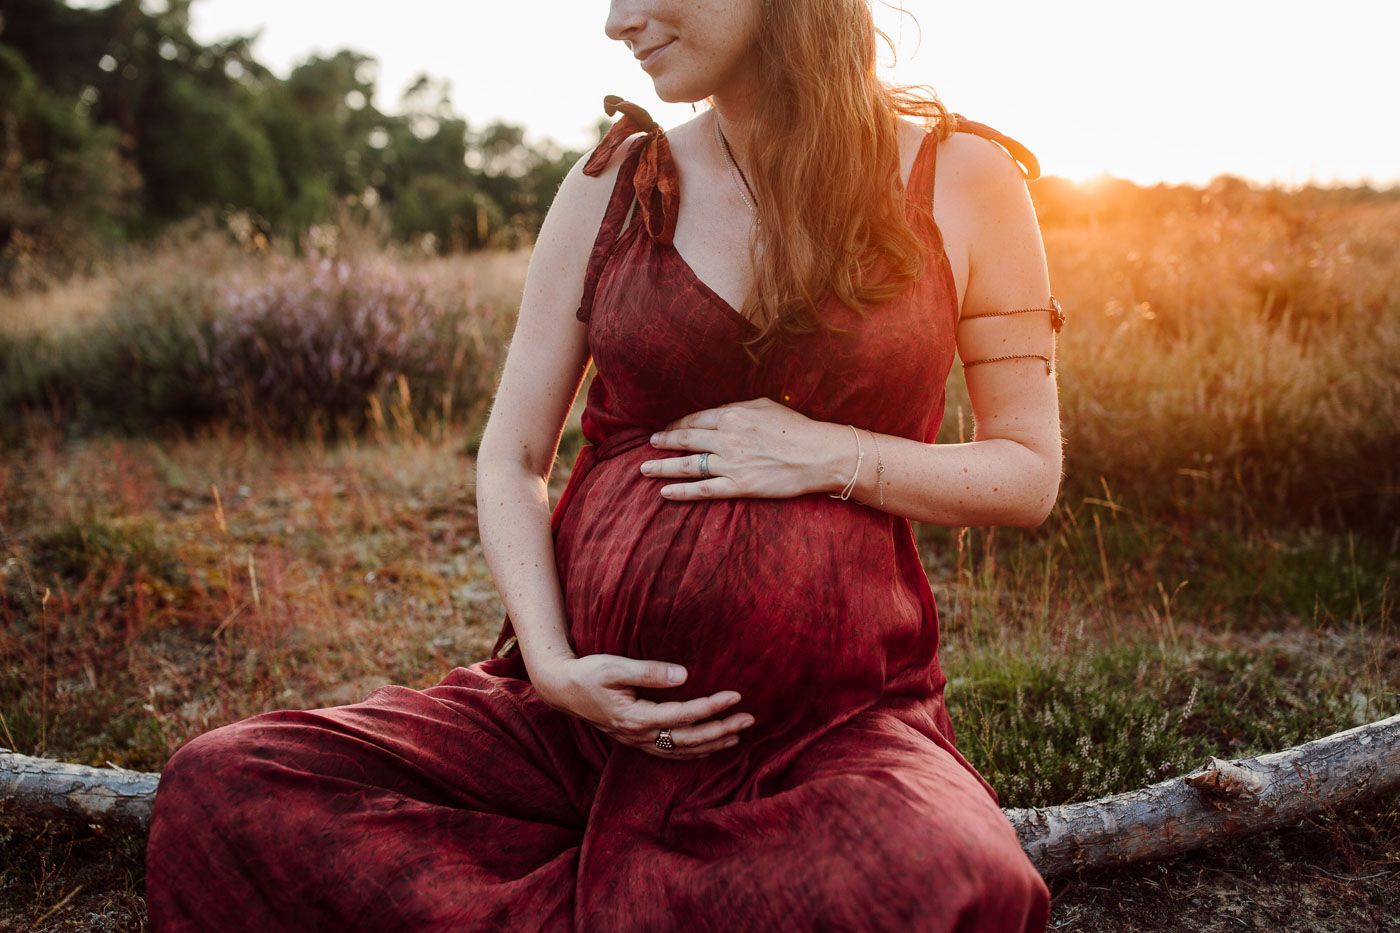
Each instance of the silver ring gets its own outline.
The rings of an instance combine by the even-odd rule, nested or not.
[[[665,750],[672,750],[675,746],[670,735],[670,728],[661,729],[655,743],[656,747]]]
[[[713,477],[708,467],[708,459],[711,452],[704,452],[699,455],[699,468],[700,474],[703,479],[708,479]]]

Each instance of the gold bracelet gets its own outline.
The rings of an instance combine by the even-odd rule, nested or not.
[[[884,468],[878,445],[878,441],[874,432],[870,431],[875,449],[877,458],[876,485],[880,505],[884,506],[882,476]]]
[[[1050,307],[995,311],[976,314],[961,315],[959,322],[971,319],[1043,311],[1048,311],[1051,316],[1051,325],[1054,333],[1058,333],[1067,319],[1060,303],[1053,295],[1049,299]],[[963,362],[964,369],[969,366],[986,363],[1025,358],[1037,358],[1044,361],[1047,375],[1051,375],[1053,371],[1052,359],[1039,354],[1023,354],[1021,355],[1009,355]]]
[[[885,469],[879,451],[877,438],[875,432],[867,429],[870,434],[876,451],[877,461],[876,480],[875,482],[880,506],[884,505],[882,483],[882,475]],[[865,500],[858,503],[862,505],[868,505],[870,500]]]
[[[844,487],[841,493],[828,493],[829,497],[840,499],[844,501],[848,500],[855,486],[864,455],[860,441],[858,432],[854,425],[848,425],[852,430],[856,437],[858,453],[858,457],[855,471],[851,479]]]

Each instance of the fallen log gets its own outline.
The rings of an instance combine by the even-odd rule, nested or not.
[[[18,754],[0,746],[0,812],[143,829],[148,825],[160,774],[116,768],[103,769]]]
[[[1045,877],[1061,876],[1085,868],[1104,868],[1158,859],[1208,847],[1268,829],[1289,825],[1317,812],[1400,790],[1400,719],[1400,714],[1282,751],[1229,762],[1212,756],[1200,770],[1139,789],[1092,801],[1041,808],[1005,810],[1032,861]]]
[[[1232,762],[1212,757],[1200,770],[1136,790],[1092,801],[1039,808],[1009,808],[1004,810],[1034,864],[1047,879],[1080,870],[1118,866],[1176,855],[1292,823],[1317,812],[1400,790],[1400,719],[1399,715],[1278,752]],[[89,767],[21,755],[0,748],[0,812],[145,828],[148,824],[159,774]]]

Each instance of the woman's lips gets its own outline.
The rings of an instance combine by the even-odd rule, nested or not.
[[[641,68],[645,71],[655,64],[659,57],[670,45],[674,40],[670,41],[652,51],[641,63]]]

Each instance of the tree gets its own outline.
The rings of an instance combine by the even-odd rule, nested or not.
[[[283,82],[255,60],[250,49],[257,36],[237,36],[206,46],[189,35],[189,0],[170,0],[162,13],[146,12],[138,0],[117,0],[101,9],[75,9],[60,0],[0,0],[0,80],[6,91],[0,106],[0,230],[6,243],[37,243],[40,218],[81,217],[88,225],[85,243],[119,240],[207,208],[252,211],[268,229],[294,234],[354,203],[382,203],[401,238],[432,234],[442,250],[525,243],[535,234],[560,182],[578,156],[551,143],[531,144],[520,126],[498,121],[476,131],[453,109],[450,84],[423,74],[406,90],[400,115],[383,114],[374,106],[377,62],[352,49],[308,58]]]

